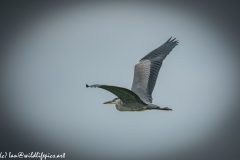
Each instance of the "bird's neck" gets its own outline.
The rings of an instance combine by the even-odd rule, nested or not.
[[[116,101],[116,106],[123,106],[123,102],[119,99],[117,100]]]

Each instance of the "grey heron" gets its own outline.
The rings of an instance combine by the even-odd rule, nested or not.
[[[178,43],[178,41],[174,39],[170,38],[162,45],[149,53],[140,60],[135,66],[133,82],[131,90],[125,88],[114,86],[97,84],[91,85],[86,84],[86,87],[102,88],[116,95],[119,98],[114,98],[113,100],[103,103],[106,104],[115,104],[117,110],[122,111],[135,111],[154,110],[152,109],[160,110],[164,110],[168,111],[173,109],[166,107],[161,108],[161,107],[152,103],[152,93],[155,86],[159,71],[162,65],[163,61],[166,57]]]

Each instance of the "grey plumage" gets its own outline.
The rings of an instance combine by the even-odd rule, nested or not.
[[[163,61],[165,58],[178,43],[178,41],[175,41],[175,38],[171,40],[171,38],[167,41],[161,46],[152,51],[144,57],[135,65],[135,69],[133,82],[131,90],[138,94],[141,99],[145,102],[148,103],[152,103],[152,93],[156,83],[157,77]]]
[[[116,104],[116,108],[121,111],[139,111],[152,109],[165,110],[172,110],[166,107],[162,108],[156,105],[152,104],[152,93],[155,86],[159,71],[162,65],[163,61],[166,57],[178,43],[178,41],[171,38],[162,45],[149,53],[145,56],[135,65],[134,76],[133,82],[131,90],[124,88],[114,86],[102,85],[86,85],[86,87],[95,87],[104,89],[116,95],[119,99],[115,99],[111,101],[104,103],[107,104]]]

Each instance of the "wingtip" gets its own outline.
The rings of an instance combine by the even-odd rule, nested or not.
[[[88,86],[90,85],[86,84],[86,88],[90,87]]]
[[[175,38],[173,38],[173,40],[171,36],[170,39],[169,38],[167,42],[175,42],[176,44],[176,45],[180,42]]]
[[[171,37],[166,41],[168,42],[173,38]]]

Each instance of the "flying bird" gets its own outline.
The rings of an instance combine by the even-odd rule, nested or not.
[[[152,93],[155,86],[159,71],[162,65],[163,61],[166,57],[178,43],[175,37],[174,39],[170,38],[162,45],[149,53],[140,60],[135,66],[133,82],[131,90],[124,88],[115,86],[95,84],[91,85],[86,84],[86,87],[102,88],[116,95],[117,97],[110,101],[105,102],[104,104],[115,104],[117,110],[122,111],[133,111],[156,110],[164,110],[168,111],[173,109],[166,107],[161,107],[152,103]]]

